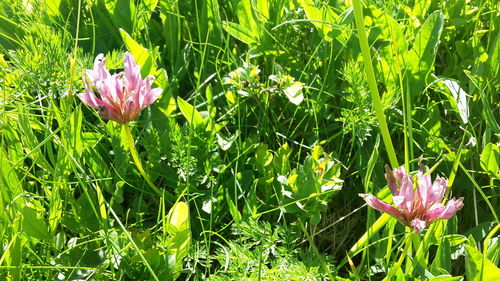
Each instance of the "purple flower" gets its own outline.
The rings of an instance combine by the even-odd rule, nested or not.
[[[154,80],[154,76],[150,75],[143,80],[140,71],[140,66],[136,64],[134,58],[130,53],[126,52],[124,56],[124,71],[117,74],[111,75],[106,68],[104,55],[100,54],[95,58],[93,70],[88,69],[83,75],[85,87],[85,93],[80,93],[78,96],[85,104],[98,110],[99,115],[105,119],[113,120],[119,123],[124,124],[134,120],[143,109],[151,104],[159,97],[162,92],[162,88],[151,88],[152,84]],[[99,99],[94,93],[94,89],[101,95]]]
[[[425,169],[422,164],[420,169],[417,174],[417,189],[413,188],[414,183],[405,170],[403,166],[392,171],[386,166],[386,179],[392,195],[393,202],[396,207],[390,205],[383,202],[371,194],[359,194],[366,202],[371,207],[379,211],[387,213],[397,219],[403,224],[412,228],[417,232],[421,232],[424,228],[439,219],[450,219],[459,210],[463,207],[463,197],[449,200],[446,205],[442,204],[447,188],[447,180],[438,176],[432,184],[430,174],[426,173]]]

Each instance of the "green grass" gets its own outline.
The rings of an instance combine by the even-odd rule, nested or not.
[[[205,0],[174,1],[4,0],[0,4],[0,280],[381,280],[391,275],[394,280],[428,280],[444,274],[446,280],[491,280],[499,271],[499,135],[499,11],[495,1],[478,0],[436,1],[365,1],[261,0],[227,1]],[[451,197],[464,197],[464,208],[452,219],[435,223],[418,236],[392,218],[365,207],[358,193],[370,193],[389,200],[383,165],[402,166],[415,171],[420,154],[434,174],[449,178]],[[134,54],[143,75],[155,75],[155,86],[164,89],[161,97],[125,129],[120,124],[103,119],[76,96],[84,90],[81,74],[92,67],[95,56],[104,52],[108,69],[114,74],[122,70],[124,51]]]

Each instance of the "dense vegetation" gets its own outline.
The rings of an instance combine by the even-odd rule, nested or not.
[[[497,2],[492,0],[356,0],[348,1],[284,0],[39,0],[1,0],[0,9],[0,280],[383,280],[497,280],[500,275],[499,210],[499,91],[500,20]],[[438,175],[448,179],[446,198],[464,197],[463,206],[452,219],[435,221],[419,234],[388,215],[367,207],[358,193],[373,194],[385,202],[392,203],[383,165],[417,172],[420,155],[435,181]],[[135,57],[143,77],[154,75],[153,87],[164,89],[160,97],[127,125],[103,118],[103,108],[95,109],[84,104],[77,96],[85,91],[82,73],[93,68],[95,57],[102,52],[110,74],[122,72],[125,51]]]

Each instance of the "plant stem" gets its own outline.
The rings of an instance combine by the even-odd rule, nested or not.
[[[393,266],[390,270],[388,274],[383,280],[383,281],[390,280],[401,266],[404,260],[407,255],[409,249],[412,243],[413,239],[414,232],[410,232],[406,238],[405,245],[405,246],[397,262]]]
[[[377,118],[384,143],[392,168],[396,168],[399,167],[396,155],[390,136],[385,116],[378,91],[373,68],[371,61],[371,57],[368,42],[364,25],[364,16],[363,16],[361,0],[353,0],[354,15],[358,32],[358,37],[362,53],[365,70],[372,99],[373,105]]]
[[[301,228],[303,232],[306,236],[314,253],[320,262],[320,264],[323,268],[323,269],[328,276],[329,278],[329,280],[335,280],[332,275],[326,263],[316,247],[312,238],[308,231],[306,229],[300,218],[299,217],[298,221]]]
[[[158,195],[166,197],[167,201],[171,204],[176,200],[174,196],[169,192],[165,190],[161,190],[153,184],[149,177],[145,172],[138,156],[137,152],[135,148],[134,140],[128,124],[123,124],[123,128],[126,134],[128,147],[133,159],[135,164],[141,175],[146,181],[153,191],[155,191]]]

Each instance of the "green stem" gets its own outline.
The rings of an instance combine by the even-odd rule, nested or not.
[[[308,231],[306,229],[300,218],[299,217],[298,221],[301,228],[303,232],[306,236],[314,253],[320,262],[320,264],[323,268],[323,269],[328,276],[329,278],[329,280],[335,280],[332,275],[326,263],[316,247],[312,238]]]
[[[373,104],[375,111],[386,150],[392,167],[395,168],[399,167],[396,155],[390,136],[385,116],[380,98],[377,87],[377,85],[371,59],[370,51],[364,25],[364,18],[362,8],[361,0],[353,0],[354,15],[358,32],[358,37],[362,53],[366,73]]]
[[[123,127],[127,137],[127,145],[131,154],[135,164],[141,175],[145,180],[154,192],[155,191],[158,195],[163,196],[163,194],[171,205],[176,200],[174,196],[169,192],[165,190],[161,190],[153,184],[149,177],[145,172],[142,165],[135,148],[134,140],[128,124],[124,124]]]
[[[405,247],[398,260],[393,266],[390,270],[388,274],[383,280],[383,281],[390,280],[401,266],[404,260],[407,255],[408,251],[409,250],[412,243],[413,239],[414,232],[410,232],[406,238]]]

